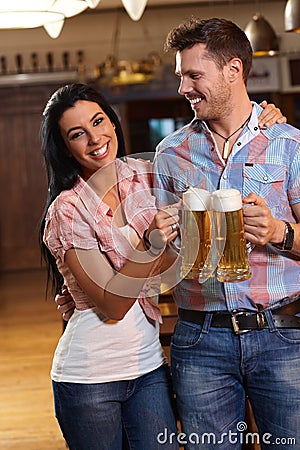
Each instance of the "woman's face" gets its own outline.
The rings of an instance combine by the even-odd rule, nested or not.
[[[74,157],[82,167],[83,178],[87,179],[100,168],[109,163],[113,162],[116,158],[118,147],[118,143],[114,125],[98,104],[94,102],[83,100],[79,100],[70,108],[64,112],[59,122],[61,133],[70,155]]]

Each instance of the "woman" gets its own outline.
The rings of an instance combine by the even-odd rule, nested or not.
[[[48,175],[49,191],[41,232],[44,254],[55,293],[59,292],[64,282],[75,302],[76,308],[56,349],[51,372],[56,416],[70,450],[121,450],[124,431],[130,449],[149,450],[161,448],[157,438],[160,433],[176,433],[176,424],[172,406],[167,363],[159,339],[159,323],[160,317],[155,289],[158,283],[158,274],[164,253],[165,244],[177,237],[178,212],[176,207],[156,212],[154,199],[149,188],[149,163],[128,158],[124,161],[115,158],[125,156],[124,141],[120,124],[114,111],[97,91],[83,84],[71,84],[58,89],[51,97],[44,110],[41,132],[42,146]],[[163,446],[169,449],[179,448],[175,440]]]

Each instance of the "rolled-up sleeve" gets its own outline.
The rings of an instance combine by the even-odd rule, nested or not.
[[[44,242],[54,256],[61,261],[64,261],[65,254],[70,248],[85,249],[98,249],[98,243],[95,232],[92,228],[86,215],[89,214],[85,209],[75,208],[68,205],[63,207],[59,204],[55,204],[50,207],[47,215],[44,234]]]

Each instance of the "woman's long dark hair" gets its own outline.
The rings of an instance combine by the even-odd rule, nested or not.
[[[44,156],[48,182],[48,194],[40,226],[40,244],[42,252],[42,256],[46,263],[47,271],[48,275],[47,280],[47,292],[51,290],[53,294],[60,292],[63,281],[62,277],[57,268],[55,259],[46,246],[43,241],[43,237],[45,225],[45,219],[49,206],[60,193],[64,190],[70,189],[77,183],[79,174],[81,176],[81,167],[77,161],[68,155],[66,146],[60,132],[59,121],[65,111],[74,106],[77,101],[84,100],[93,102],[98,104],[114,125],[118,143],[117,157],[126,156],[125,145],[122,129],[117,114],[103,96],[95,89],[87,85],[79,83],[73,84],[65,85],[54,92],[47,103],[43,113],[43,118],[40,133],[42,151]]]

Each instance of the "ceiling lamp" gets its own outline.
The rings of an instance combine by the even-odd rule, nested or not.
[[[137,21],[140,19],[143,14],[145,8],[147,3],[147,0],[122,0],[122,2],[128,14],[132,20]]]
[[[277,37],[274,31],[269,22],[265,20],[263,16],[257,13],[248,23],[245,29],[245,33],[250,41],[253,51],[253,56],[273,56],[279,52],[279,45]]]
[[[289,32],[293,32],[300,33],[300,0],[288,0],[285,9],[284,19],[285,23],[285,31]]]
[[[65,18],[71,17],[79,14],[89,7],[94,8],[97,6],[100,0],[15,0],[0,0],[0,29],[6,29],[35,28],[43,26],[51,38],[57,38],[62,30]]]

